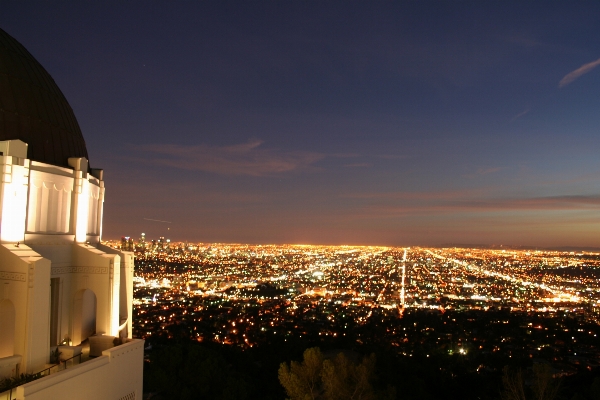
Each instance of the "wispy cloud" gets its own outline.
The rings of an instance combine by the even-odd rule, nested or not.
[[[466,190],[446,191],[416,192],[379,192],[357,193],[344,195],[341,197],[363,199],[383,200],[404,201],[416,200],[420,202],[424,201],[443,200],[448,200],[466,198],[480,196],[488,192],[486,189],[464,189]]]
[[[481,176],[482,175],[486,175],[497,172],[505,168],[501,167],[494,167],[492,168],[479,168],[477,171],[477,175]]]
[[[323,154],[312,152],[288,151],[281,151],[274,149],[264,148],[261,140],[252,140],[247,142],[230,146],[220,146],[202,145],[190,146],[153,144],[136,146],[137,150],[147,153],[153,154],[151,161],[158,164],[182,169],[203,171],[226,175],[268,176],[307,168],[326,156]]]
[[[503,197],[493,188],[485,189],[470,189],[459,191],[413,192],[369,193],[347,195],[342,197],[356,200],[353,207],[354,213],[357,217],[366,218],[418,216],[446,216],[495,214],[502,215],[525,212],[592,211],[597,212],[600,208],[600,195],[578,195],[531,197],[517,197],[509,198]]]
[[[369,163],[353,163],[351,164],[347,164],[343,165],[344,167],[351,168],[358,168],[362,167],[363,168],[370,167],[373,165]]]
[[[508,200],[492,202],[491,205],[500,208],[520,209],[559,210],[572,210],[596,208],[600,207],[600,195],[570,195],[566,196],[554,196],[519,199],[508,199]]]
[[[470,179],[479,179],[483,176],[496,173],[500,171],[505,170],[508,168],[506,167],[480,167],[475,170],[471,171],[461,176],[465,178]]]
[[[360,154],[356,153],[332,153],[328,154],[328,156],[336,158],[356,158],[361,156]]]
[[[600,209],[600,195],[582,196],[572,195],[574,196],[555,196],[532,198],[510,199],[473,199],[442,201],[435,201],[411,202],[403,204],[375,204],[367,205],[366,209],[375,214],[384,215],[432,215],[466,213],[499,212],[536,211],[575,211],[596,210]]]
[[[571,83],[577,79],[581,76],[589,72],[595,68],[600,64],[600,59],[583,65],[581,67],[569,73],[563,77],[559,83],[559,89]]]
[[[521,117],[527,114],[531,110],[527,109],[522,112],[514,116],[510,121],[513,122],[520,118]]]

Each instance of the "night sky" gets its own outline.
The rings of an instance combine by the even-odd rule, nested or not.
[[[141,235],[200,242],[418,245],[468,244],[550,246],[600,246],[600,2],[417,1],[407,2],[302,1],[212,2],[56,2],[0,0],[0,27],[21,42],[54,78],[74,110],[86,140],[91,166],[105,169],[104,239]]]

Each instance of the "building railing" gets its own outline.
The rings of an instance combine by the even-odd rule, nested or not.
[[[53,373],[59,372],[82,363],[82,352],[72,357],[64,360],[60,360],[59,363],[37,372],[33,374],[21,374],[13,378],[10,378],[0,381],[0,390],[3,390],[0,394],[0,400],[14,400],[16,393],[15,389],[19,386],[24,384],[49,375]]]
[[[60,360],[58,364],[54,365],[36,373],[35,375],[40,375],[39,377],[50,375],[51,373],[55,373],[76,365],[79,365],[82,361],[81,362],[82,352],[70,358],[65,360]],[[77,362],[75,362],[76,360],[77,358]],[[63,368],[60,367],[63,366]]]

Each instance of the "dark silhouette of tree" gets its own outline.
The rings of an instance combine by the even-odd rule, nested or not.
[[[503,375],[502,379],[503,385],[502,400],[527,400],[525,393],[525,387],[523,375],[520,369],[515,372],[510,371],[509,367],[505,366],[503,370]]]
[[[546,364],[534,364],[532,370],[531,383],[529,387],[526,386],[523,371],[519,369],[515,372],[511,372],[508,367],[504,367],[502,380],[503,384],[502,400],[553,400],[557,398],[560,384],[559,380],[555,379],[552,374],[551,367]]]
[[[560,381],[554,378],[550,366],[546,364],[533,364],[533,375],[531,388],[532,388],[533,395],[535,400],[552,400],[557,398],[560,385]]]
[[[395,388],[390,387],[382,393],[377,394],[373,387],[376,359],[374,353],[366,357],[359,363],[354,362],[341,352],[331,359],[326,359],[318,347],[307,349],[304,353],[302,362],[292,361],[288,367],[287,363],[281,363],[278,374],[280,382],[291,400],[368,400],[388,398],[395,398]]]
[[[243,399],[248,398],[249,387],[243,376],[230,365],[220,352],[192,343],[184,343],[180,342],[153,350],[144,372],[144,383],[146,392],[159,394],[163,398],[184,399]]]
[[[364,358],[360,364],[356,364],[350,361],[343,353],[339,353],[333,360],[325,360],[323,363],[322,378],[325,398],[329,400],[357,399],[364,400],[370,400],[375,398],[373,389],[371,383],[374,377],[375,363],[375,355],[373,354]]]
[[[589,387],[583,387],[585,388],[578,387],[579,391],[570,399],[573,400],[600,400],[600,377],[596,377],[593,381]]]
[[[321,398],[323,390],[321,379],[324,357],[319,348],[310,348],[304,351],[302,363],[291,361],[289,368],[287,363],[281,363],[278,374],[280,382],[285,389],[291,400],[313,400]]]
[[[600,378],[596,377],[598,378],[595,378],[592,384],[589,389],[590,397],[594,399],[600,399]]]

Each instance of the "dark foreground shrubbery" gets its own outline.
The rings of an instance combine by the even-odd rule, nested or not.
[[[283,363],[302,362],[304,350],[318,346],[325,356],[333,360],[341,351],[354,357],[357,364],[366,357],[373,357],[374,364],[371,382],[374,393],[384,394],[387,399],[393,394],[400,400],[454,399],[469,400],[501,400],[506,393],[506,381],[503,385],[503,371],[474,372],[473,364],[481,361],[467,356],[450,356],[446,354],[417,355],[410,357],[397,355],[392,349],[373,346],[361,346],[335,341],[322,341],[316,342],[296,340],[278,341],[244,350],[239,348],[211,343],[198,343],[184,338],[174,339],[155,338],[147,342],[153,348],[147,352],[144,374],[144,389],[146,397],[154,400],[171,399],[247,399],[282,400],[289,397],[280,382],[278,373]],[[573,376],[555,380],[559,390],[551,392],[555,395],[542,400],[600,400],[600,372],[583,370]],[[530,360],[517,360],[510,365],[512,378],[517,370],[523,373],[524,397],[511,399],[526,400],[532,398],[531,381],[532,370]]]
[[[156,398],[185,400],[190,399],[249,399],[251,386],[249,376],[244,372],[245,368],[240,358],[232,359],[219,348],[205,346],[191,342],[177,341],[156,346],[150,353],[144,373],[144,384],[145,392],[159,394]]]

